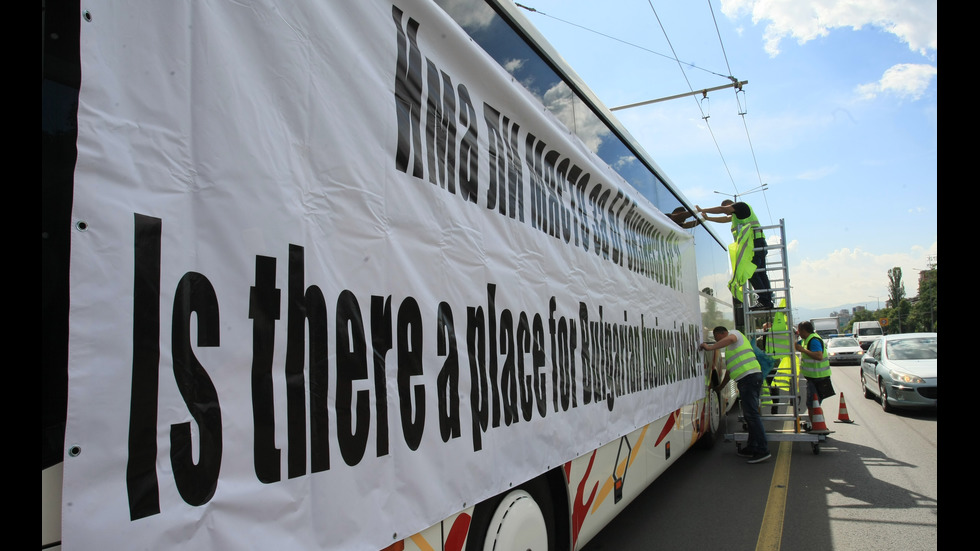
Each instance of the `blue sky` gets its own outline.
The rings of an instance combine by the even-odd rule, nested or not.
[[[518,3],[538,11],[523,12],[609,108],[728,84],[727,74],[746,82],[742,117],[732,88],[709,93],[708,119],[703,119],[698,95],[618,111],[614,113],[692,203],[705,207],[719,204],[725,197],[767,185],[767,189],[739,197],[751,204],[765,225],[785,220],[794,305],[829,312],[845,305],[885,306],[889,268],[902,267],[907,296],[916,296],[918,271],[937,261],[937,1],[899,0],[610,0],[528,0]]]

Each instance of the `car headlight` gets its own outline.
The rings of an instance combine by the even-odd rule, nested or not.
[[[925,382],[922,378],[898,371],[892,370],[890,373],[892,379],[896,382],[915,384],[922,384]]]

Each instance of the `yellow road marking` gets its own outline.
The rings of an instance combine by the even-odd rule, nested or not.
[[[766,506],[756,547],[756,551],[779,551],[784,521],[793,443],[792,441],[781,441],[778,449],[775,467],[770,487]]]

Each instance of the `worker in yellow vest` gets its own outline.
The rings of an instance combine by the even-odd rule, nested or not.
[[[798,324],[798,331],[801,341],[795,345],[795,349],[801,353],[801,375],[805,377],[807,382],[807,392],[806,401],[811,428],[813,423],[811,408],[816,407],[817,402],[836,394],[831,383],[831,369],[827,353],[821,337],[814,330],[812,323],[807,320]]]
[[[753,307],[754,310],[770,310],[774,308],[773,298],[769,279],[766,273],[766,240],[759,221],[754,212],[747,203],[724,200],[720,206],[703,209],[699,206],[695,208],[701,213],[705,220],[722,223],[731,223],[731,232],[739,248],[738,260],[751,253],[751,263],[756,267],[748,280],[758,295],[759,304]],[[721,214],[722,216],[711,217],[707,214]]]
[[[786,313],[782,311],[777,311],[771,324],[766,322],[763,326],[763,330],[767,332],[763,337],[764,343],[763,350],[775,359],[776,366],[764,383],[764,393],[767,385],[771,396],[789,395],[791,387],[792,367],[788,357],[793,353],[793,338],[789,330]],[[778,309],[785,309],[785,297],[778,302]],[[772,415],[777,413],[777,406],[772,404]]]
[[[740,456],[748,457],[748,463],[760,463],[771,457],[765,432],[759,409],[762,383],[762,370],[750,343],[744,334],[734,329],[730,332],[723,325],[713,329],[714,343],[700,343],[700,349],[707,351],[725,348],[725,362],[730,378],[736,382],[748,435],[747,448],[737,450]]]

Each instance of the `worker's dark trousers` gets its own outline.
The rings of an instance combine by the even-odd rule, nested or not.
[[[758,295],[760,304],[770,307],[774,307],[772,292],[768,291],[771,286],[766,270],[766,258],[767,252],[764,248],[766,244],[765,238],[757,238],[754,240],[753,263],[757,266],[757,270],[749,280],[753,289]]]
[[[761,419],[760,408],[761,387],[763,380],[761,372],[754,372],[746,375],[736,381],[742,411],[748,434],[747,448],[760,453],[768,452],[768,445],[764,426]]]

